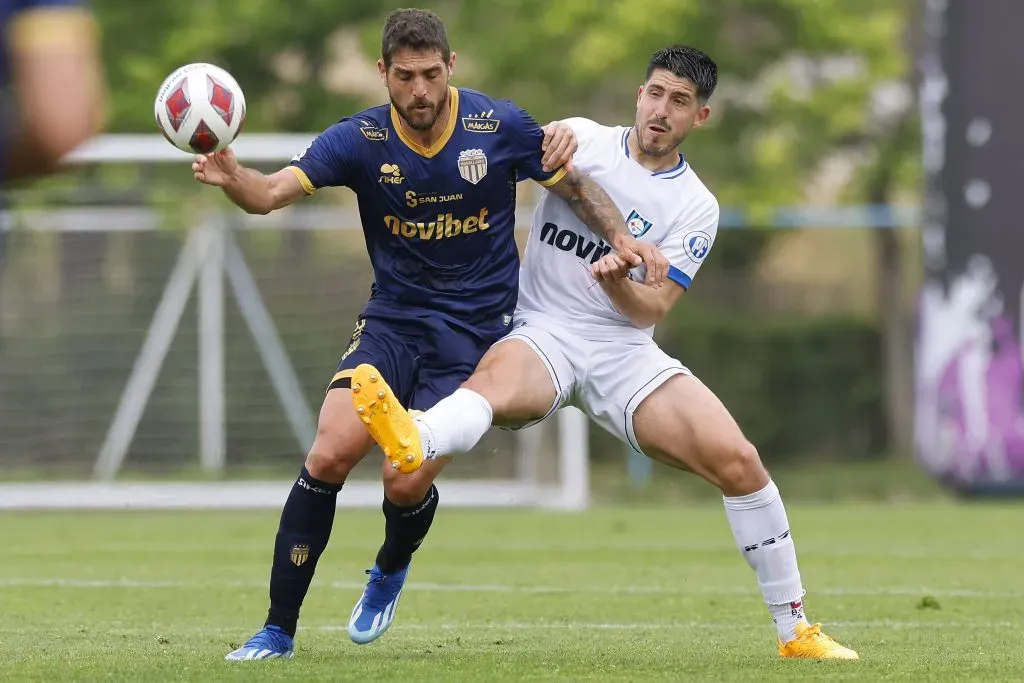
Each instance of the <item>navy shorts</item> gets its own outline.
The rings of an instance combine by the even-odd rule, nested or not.
[[[360,318],[328,389],[351,388],[351,370],[361,364],[370,363],[378,369],[404,407],[416,410],[427,410],[443,398],[451,394],[471,375],[482,356],[498,337],[484,339],[461,330],[439,317],[416,317],[392,318],[373,315]]]

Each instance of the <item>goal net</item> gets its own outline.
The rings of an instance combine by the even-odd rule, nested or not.
[[[373,280],[355,207],[342,190],[263,217],[251,217],[220,201],[218,192],[181,183],[190,177],[187,157],[156,136],[101,136],[72,155],[70,175],[17,198],[3,214],[4,256],[0,292],[0,508],[276,507],[281,505],[315,433],[317,410]],[[580,412],[568,408],[544,425],[517,432],[491,430],[473,453],[460,456],[445,470],[441,484],[446,506],[539,506],[581,510],[588,502],[587,423]],[[307,145],[312,136],[246,135],[234,147],[242,162],[274,169]],[[338,501],[342,506],[376,506],[381,503],[381,455],[376,449],[355,469]],[[517,228],[524,235],[535,196],[524,183]]]

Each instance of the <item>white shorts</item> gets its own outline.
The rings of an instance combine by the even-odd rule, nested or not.
[[[667,354],[650,337],[638,334],[633,341],[599,341],[589,340],[570,332],[555,318],[536,312],[524,313],[517,311],[513,330],[496,343],[514,339],[522,340],[530,346],[545,364],[557,393],[556,401],[544,417],[530,424],[536,424],[567,404],[577,407],[600,426],[626,443],[637,452],[643,453],[637,441],[633,425],[633,414],[642,401],[672,377],[679,374],[692,375],[689,369]]]

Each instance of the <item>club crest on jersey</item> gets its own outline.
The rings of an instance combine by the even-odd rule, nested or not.
[[[626,223],[628,229],[631,235],[638,238],[642,236],[649,231],[653,224],[640,215],[637,210],[633,209],[627,218]]]
[[[709,234],[700,230],[687,233],[684,237],[684,242],[688,258],[697,263],[701,263],[703,261],[711,247],[711,238]]]
[[[487,175],[487,157],[481,149],[470,149],[461,151],[458,158],[458,166],[460,175],[469,182],[475,185]]]

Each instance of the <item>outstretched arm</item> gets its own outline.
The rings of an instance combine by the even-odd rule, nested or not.
[[[318,188],[348,185],[352,177],[352,170],[357,161],[358,147],[352,143],[359,130],[353,119],[343,119],[316,137],[305,151],[295,157],[288,166],[270,175],[241,166],[230,147],[208,155],[197,155],[192,167],[196,179],[203,183],[221,187],[225,194],[239,207],[251,214],[266,214],[289,205],[302,197],[314,194]]]
[[[248,213],[264,215],[289,205],[307,194],[298,176],[290,166],[268,175],[240,164],[229,146],[215,153],[196,156],[193,165],[194,176],[199,182],[220,187],[231,201]]]

